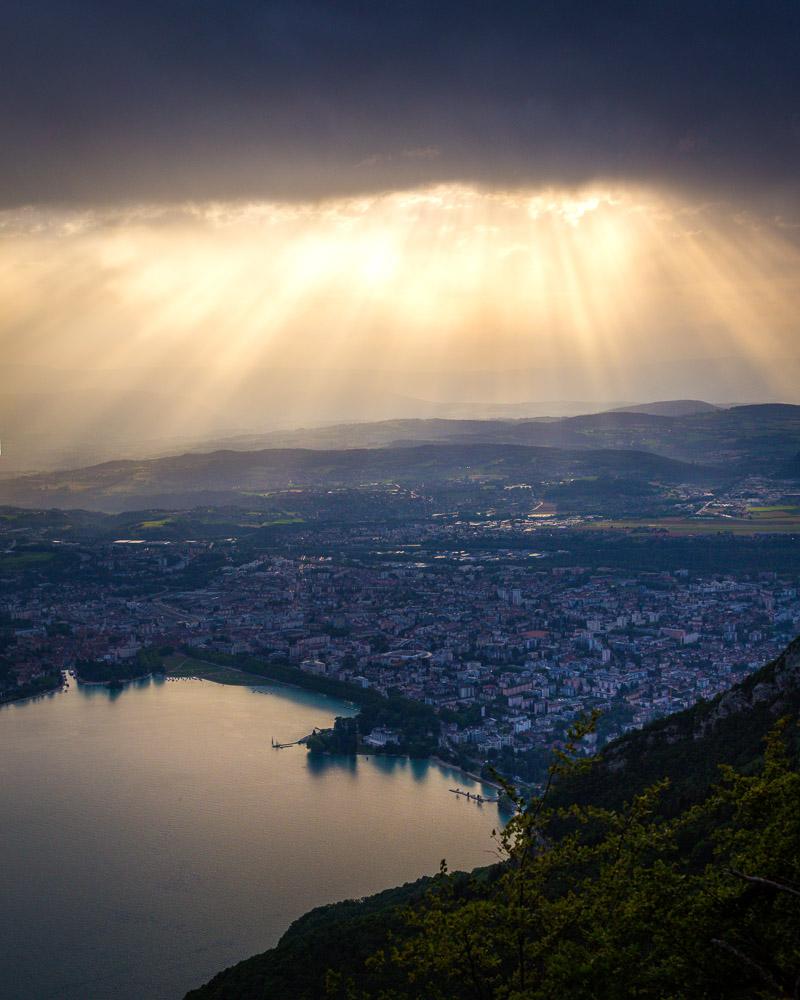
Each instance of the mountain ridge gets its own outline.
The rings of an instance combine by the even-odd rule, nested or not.
[[[21,477],[0,483],[1,502],[26,506],[74,506],[105,510],[129,509],[132,501],[144,507],[162,506],[170,496],[172,504],[182,504],[206,491],[229,497],[255,491],[302,486],[349,487],[381,482],[441,482],[465,477],[495,479],[541,478],[600,474],[638,480],[649,477],[675,482],[708,481],[720,476],[716,469],[629,449],[562,449],[514,444],[440,442],[415,444],[392,448],[325,450],[301,449],[266,449],[250,452],[223,450],[210,453],[187,453],[169,458],[113,461],[63,473]]]
[[[529,417],[495,419],[429,418],[400,418],[358,423],[347,423],[239,436],[230,440],[218,439],[207,444],[217,447],[247,448],[306,447],[332,450],[356,447],[387,447],[395,441],[519,444],[542,447],[583,448],[617,448],[647,451],[680,460],[725,465],[733,461],[757,466],[786,460],[800,450],[800,405],[776,403],[721,407],[709,405],[699,412],[672,415],[661,412],[647,412],[649,404],[555,418]]]

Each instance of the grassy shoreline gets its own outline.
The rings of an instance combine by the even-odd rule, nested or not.
[[[166,676],[178,679],[196,678],[234,686],[264,686],[281,683],[261,675],[257,675],[233,666],[214,663],[210,661],[198,659],[180,654],[171,654],[163,659]]]

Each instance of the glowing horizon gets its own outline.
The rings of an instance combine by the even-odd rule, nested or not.
[[[743,347],[757,357],[778,352],[794,329],[792,298],[798,290],[800,250],[778,227],[713,206],[682,205],[656,193],[597,189],[557,192],[500,192],[450,185],[370,197],[299,204],[269,203],[186,205],[125,211],[9,212],[0,215],[2,334],[4,354],[62,360],[107,359],[146,349],[154,358],[167,356],[177,346],[198,361],[213,355],[214,364],[288,363],[295,355],[287,339],[302,336],[301,359],[306,361],[308,348],[367,359],[391,354],[398,363],[417,354],[440,356],[449,366],[476,361],[490,337],[496,366],[608,352],[654,353],[630,338],[633,331],[684,330],[686,339],[671,348],[697,350],[699,336],[715,351]],[[9,335],[23,329],[29,339],[15,348]],[[36,334],[51,333],[45,344]]]
[[[654,190],[597,186],[572,190],[489,190],[462,185],[441,185],[374,196],[301,203],[199,203],[106,210],[23,210],[0,213],[0,345],[5,363],[126,372],[126,386],[151,388],[151,369],[171,373],[165,390],[176,398],[164,421],[164,434],[199,423],[211,400],[223,409],[245,386],[257,396],[254,372],[287,370],[308,371],[298,384],[287,384],[280,410],[285,419],[310,420],[308,402],[338,391],[336,371],[439,371],[454,379],[475,371],[542,373],[524,386],[502,389],[503,400],[572,398],[626,400],[638,396],[629,373],[637,363],[664,367],[688,358],[737,357],[749,366],[762,392],[775,398],[797,399],[796,370],[775,361],[795,354],[800,255],[793,231],[722,204],[693,204]],[[115,413],[112,379],[107,393],[81,401],[83,427],[90,431]],[[236,426],[268,426],[272,417],[239,417]],[[439,399],[435,377],[412,396]],[[552,381],[559,366],[575,369],[577,380]]]

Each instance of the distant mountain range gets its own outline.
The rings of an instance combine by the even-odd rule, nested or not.
[[[673,409],[678,415],[624,410],[553,420],[395,420],[307,429],[230,439],[225,448],[207,447],[175,457],[107,462],[67,472],[55,472],[2,481],[0,502],[23,505],[83,507],[110,511],[175,504],[229,502],[233,496],[293,486],[339,487],[396,481],[409,485],[479,477],[533,483],[556,478],[597,476],[679,483],[715,483],[732,476],[753,474],[792,479],[800,473],[800,407],[786,404],[762,404],[722,409],[691,401],[650,404],[646,409]]]
[[[535,447],[631,449],[650,452],[682,461],[718,464],[741,461],[762,466],[792,458],[800,449],[800,406],[785,404],[759,404],[722,409],[699,401],[670,401],[559,419],[473,420],[453,419],[395,419],[369,423],[345,424],[211,440],[198,447],[205,451],[220,448],[251,450],[270,448],[307,448],[320,449],[373,448],[426,442],[515,444]]]
[[[170,367],[116,370],[59,370],[46,367],[0,364],[0,439],[3,443],[0,475],[78,467],[118,458],[140,458],[176,453],[239,434],[339,423],[405,418],[515,418],[560,417],[626,405],[630,397],[537,399],[539,385],[531,373],[449,373],[256,369],[233,373],[214,369]]]
[[[155,381],[152,388],[123,389],[101,386],[82,388],[44,388],[38,391],[23,391],[8,380],[9,389],[0,394],[0,437],[3,447],[0,475],[78,467],[115,458],[143,458],[189,450],[210,450],[214,447],[239,446],[238,440],[254,440],[252,447],[266,447],[273,432],[278,437],[301,425],[320,428],[345,420],[361,422],[400,419],[461,419],[468,416],[483,419],[549,419],[605,409],[601,404],[589,402],[486,404],[433,402],[365,386],[338,390],[328,388],[310,400],[299,400],[297,389],[270,384],[261,392],[237,392],[232,400],[223,391],[203,393],[200,399],[185,385],[171,392]],[[255,434],[245,428],[272,428],[271,433]]]
[[[674,417],[689,416],[700,413],[715,412],[721,407],[699,400],[669,400],[650,403],[638,404],[614,408],[613,412],[628,412],[643,413],[661,416]]]
[[[639,481],[654,478],[664,482],[712,482],[720,476],[719,470],[633,450],[589,449],[567,449],[486,442],[459,443],[443,442],[390,447],[337,450],[319,450],[274,448],[251,452],[230,450],[150,460],[109,462],[79,470],[25,477],[0,483],[0,502],[21,506],[82,508],[112,512],[135,508],[223,503],[267,491],[297,486],[332,488],[396,482],[409,486],[437,484],[460,479],[497,479],[512,482],[538,482],[566,477],[617,477]]]
[[[570,365],[515,371],[460,372],[252,369],[234,372],[216,369],[167,367],[115,370],[58,370],[41,366],[0,364],[0,478],[32,472],[81,467],[119,458],[144,458],[226,447],[253,450],[264,447],[330,447],[312,442],[267,440],[298,429],[392,421],[445,420],[509,423],[558,422],[577,415],[611,411],[679,418],[714,412],[714,406],[696,395],[708,391],[713,402],[770,398],[771,389],[742,364],[728,359],[700,362],[673,371],[669,365],[651,365],[644,371],[611,373],[605,380],[599,358],[590,378],[572,378]],[[532,437],[504,441],[511,443],[585,446],[579,441],[552,442]],[[800,369],[797,362],[789,358],[779,364],[786,377]],[[688,399],[673,399],[665,389],[680,384]],[[735,369],[733,380],[723,379],[724,391],[713,375]],[[337,442],[334,447],[360,446],[360,442]]]

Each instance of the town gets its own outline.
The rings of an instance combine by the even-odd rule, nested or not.
[[[351,689],[404,698],[430,707],[437,720],[435,753],[466,765],[501,764],[507,774],[533,780],[574,719],[595,709],[601,714],[596,732],[586,740],[589,751],[631,729],[715,695],[774,656],[800,628],[798,573],[751,568],[721,571],[702,561],[693,567],[629,568],[613,552],[631,542],[627,533],[592,534],[591,546],[609,559],[607,566],[583,562],[586,532],[540,530],[536,546],[511,544],[519,535],[498,536],[497,523],[431,519],[375,529],[336,525],[309,533],[299,532],[266,546],[233,536],[182,541],[123,539],[55,543],[48,554],[8,548],[5,563],[25,570],[18,589],[5,588],[1,604],[5,697],[34,692],[79,663],[118,664],[122,677],[136,675],[143,651],[180,652],[198,660],[250,658],[294,668],[308,678],[341,681]],[[382,725],[360,735],[362,747],[378,753],[407,750],[403,729]],[[648,542],[664,547],[656,534]]]

